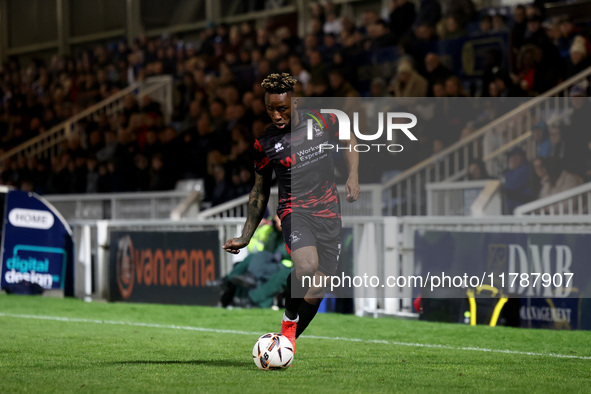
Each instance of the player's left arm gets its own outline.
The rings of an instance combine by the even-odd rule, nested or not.
[[[347,193],[347,201],[351,203],[357,200],[361,191],[358,178],[359,154],[354,148],[357,143],[354,133],[351,133],[351,138],[347,141],[342,141],[348,145],[348,148],[344,150],[344,157],[348,167],[348,178],[345,185]]]

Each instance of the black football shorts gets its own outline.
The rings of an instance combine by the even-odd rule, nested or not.
[[[289,253],[300,248],[307,246],[314,246],[317,250],[319,262],[319,270],[327,275],[334,275],[337,271],[341,245],[341,235],[342,223],[340,218],[332,219],[313,216],[309,214],[303,214],[292,212],[284,217],[281,223],[284,239]]]

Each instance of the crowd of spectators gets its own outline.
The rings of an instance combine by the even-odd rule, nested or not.
[[[542,120],[532,127],[535,150],[533,157],[528,158],[525,151],[518,147],[511,150],[508,155],[509,167],[504,174],[504,183],[506,194],[506,213],[512,213],[515,208],[525,203],[559,193],[586,182],[591,182],[591,138],[585,131],[588,126],[588,115],[591,109],[585,90],[579,87],[574,87],[570,93],[573,112],[570,124],[566,125],[559,122],[548,123]],[[557,213],[561,205],[564,210],[568,209],[568,202],[554,206]]]
[[[330,2],[312,5],[309,27],[301,39],[291,26],[255,28],[247,22],[230,26],[209,24],[196,41],[184,41],[179,36],[141,37],[129,44],[122,40],[112,45],[99,45],[72,57],[54,57],[50,62],[34,61],[23,67],[14,58],[2,67],[0,89],[0,154],[46,131],[84,109],[116,93],[130,84],[154,75],[171,74],[175,81],[175,109],[170,123],[165,124],[160,104],[146,98],[139,102],[131,95],[125,98],[125,110],[121,115],[84,123],[85,141],[73,137],[63,147],[61,155],[49,161],[21,158],[4,162],[0,182],[40,193],[81,193],[168,190],[180,179],[201,178],[205,180],[207,197],[214,205],[249,192],[253,179],[250,149],[254,139],[263,133],[268,122],[260,81],[271,72],[289,72],[299,81],[295,95],[312,97],[389,96],[403,97],[535,96],[591,65],[591,49],[588,32],[567,18],[545,19],[541,8],[534,5],[515,7],[510,15],[496,10],[478,14],[470,0],[452,1],[421,0],[419,8],[408,0],[393,0],[388,16],[367,10],[356,21]],[[479,83],[460,79],[433,48],[439,41],[495,32],[509,32],[512,56],[492,51]],[[391,78],[375,73],[369,87],[364,86],[356,59],[369,52],[394,47],[400,55]],[[457,136],[437,138],[422,143],[419,151],[396,165],[402,170],[437,151],[461,138],[460,131]],[[560,150],[555,145],[543,149]]]

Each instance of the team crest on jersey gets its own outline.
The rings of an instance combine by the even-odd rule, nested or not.
[[[277,142],[274,146],[276,152],[282,151],[284,148],[282,144],[280,143],[282,142]]]
[[[316,123],[312,125],[314,136],[315,137],[319,137],[323,135],[324,133],[320,125]]]
[[[298,231],[293,231],[290,235],[289,237],[290,243],[291,244],[297,243],[301,238],[301,233]]]

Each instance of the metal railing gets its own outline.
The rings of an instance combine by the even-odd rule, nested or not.
[[[344,185],[337,186],[341,202],[341,208],[342,216],[381,216],[383,204],[382,201],[382,190],[381,185],[371,184],[361,185],[361,193],[357,201],[353,203],[346,202],[346,193]],[[246,217],[247,213],[249,197],[247,194],[243,196],[209,209],[203,210],[198,216],[199,219],[213,219],[235,217]],[[278,201],[278,188],[272,188],[268,204],[269,214],[275,214]]]
[[[471,207],[487,184],[488,180],[481,181],[447,182],[426,184],[427,198],[427,215],[464,216],[469,216],[471,212]]]
[[[526,102],[461,140],[400,174],[385,184],[384,189],[387,196],[386,214],[399,216],[414,215],[426,215],[427,207],[425,185],[432,182],[453,181],[463,177],[470,159],[474,157],[484,157],[493,177],[506,167],[504,155],[516,140],[531,154],[534,149],[531,133],[524,138],[524,134],[530,132],[533,125],[542,118],[542,114],[554,114],[564,117],[568,116],[570,109],[569,90],[575,85],[590,84],[591,68],[589,68],[543,94]],[[488,153],[492,140],[496,141],[494,145],[503,147]]]
[[[80,220],[133,219],[168,219],[174,210],[191,192],[187,191],[169,191],[163,192],[121,193],[97,194],[49,195],[45,197],[64,217],[67,221]]]
[[[80,139],[82,147],[86,147],[87,137],[85,127],[81,124],[87,121],[98,121],[103,114],[109,117],[123,111],[125,97],[130,94],[134,95],[138,100],[148,95],[162,104],[164,117],[169,120],[172,114],[172,85],[173,81],[171,76],[150,77],[143,83],[137,82],[102,101],[84,110],[40,135],[29,140],[1,155],[0,156],[0,169],[7,160],[21,156],[49,159],[61,153],[63,142],[75,136]]]
[[[530,215],[533,216],[558,215],[590,215],[589,208],[591,205],[591,183],[587,183],[573,188],[520,206],[515,209],[514,214],[518,216]]]

